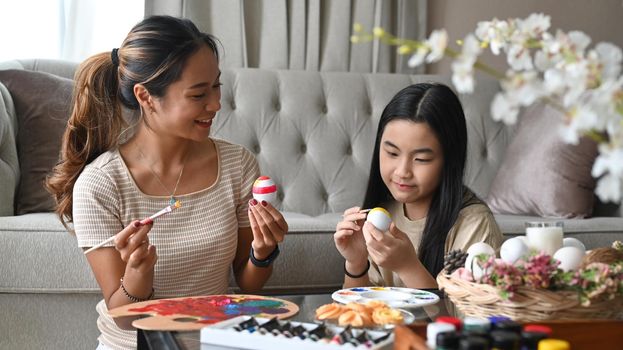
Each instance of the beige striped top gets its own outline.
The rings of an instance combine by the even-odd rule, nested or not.
[[[182,202],[182,207],[167,215],[158,218],[149,234],[150,242],[157,248],[158,260],[155,267],[154,286],[156,298],[177,297],[226,293],[232,264],[235,256],[238,239],[238,227],[249,227],[248,208],[253,182],[259,175],[259,168],[253,155],[241,146],[215,139],[219,170],[215,183],[209,187],[193,193],[175,196]],[[82,247],[91,247],[117,233],[134,220],[147,217],[169,205],[169,196],[152,196],[142,193],[131,176],[118,150],[112,150],[101,155],[86,167],[76,182],[73,193],[73,216],[78,245]],[[102,299],[95,308],[99,314],[97,325],[101,332],[99,339],[101,343],[115,349],[136,348],[136,332],[120,330],[108,315],[106,306]]]

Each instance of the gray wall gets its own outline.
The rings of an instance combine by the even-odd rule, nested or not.
[[[491,19],[495,17],[499,19],[516,18],[524,18],[533,13],[541,12],[551,17],[551,23],[550,32],[560,29],[566,32],[572,30],[579,30],[584,32],[592,38],[592,45],[601,41],[608,41],[623,48],[623,0],[428,0],[428,27],[427,34],[438,28],[447,28],[451,45],[456,46],[455,41],[464,37],[467,33],[476,29],[477,22]],[[440,62],[426,68],[428,73],[450,73],[450,61],[447,57]],[[498,68],[506,68],[504,58],[493,56],[490,52],[482,56],[484,62],[489,63]]]

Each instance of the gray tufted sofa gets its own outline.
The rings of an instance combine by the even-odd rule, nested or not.
[[[257,155],[263,174],[271,176],[279,186],[278,201],[291,228],[266,289],[270,293],[329,291],[339,288],[342,281],[342,260],[333,245],[332,234],[343,209],[362,202],[378,119],[384,106],[398,90],[412,83],[434,80],[450,83],[447,78],[436,76],[421,76],[242,69],[223,70],[222,108],[213,127],[213,135],[244,145]],[[19,160],[15,151],[16,116],[9,91],[0,83],[0,203],[4,204],[4,216],[0,218],[0,349],[61,348],[89,349],[95,347],[97,334],[95,304],[101,297],[99,289],[73,236],[67,233],[53,213],[40,213],[12,216],[12,204],[19,175]],[[489,115],[489,104],[498,87],[495,81],[480,82],[477,93],[461,96],[468,120],[469,158],[466,181],[480,196],[485,197],[503,157],[514,129],[492,121]],[[623,235],[623,219],[619,207],[598,206],[595,219],[565,221],[566,234],[580,238],[589,247],[604,246]],[[16,68],[47,72],[71,78],[76,67],[75,63],[43,60],[21,60],[0,63],[0,69]],[[502,215],[495,217],[506,236],[523,233],[523,222],[538,218]]]

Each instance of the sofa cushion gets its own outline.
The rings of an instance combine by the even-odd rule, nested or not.
[[[523,215],[536,215],[544,217],[582,218],[591,216],[594,200],[595,181],[590,173],[597,154],[597,144],[591,140],[583,137],[578,145],[566,144],[559,135],[559,128],[562,118],[561,114],[548,105],[539,104],[529,108],[523,116],[515,136],[508,147],[504,160],[493,182],[486,202],[494,213]]]
[[[0,179],[2,179],[2,186],[0,186],[0,216],[7,216],[14,215],[14,209],[15,191],[19,182],[19,164],[15,140],[16,124],[14,106],[9,92],[4,85],[0,82]]]
[[[101,293],[86,258],[77,244],[75,236],[67,232],[54,213],[32,213],[26,215],[7,217],[0,217],[0,255],[3,259],[0,269],[0,293]],[[333,234],[337,223],[342,216],[338,212],[314,217],[295,213],[283,212],[290,227],[287,237],[282,244],[282,252],[275,263],[274,272],[264,288],[266,293],[278,293],[299,292],[303,290],[318,290],[329,291],[339,289],[343,281],[343,259],[333,244]],[[232,278],[231,286],[236,287]]]
[[[16,215],[34,212],[45,212],[54,210],[54,201],[44,186],[45,177],[57,162],[63,133],[70,113],[73,84],[72,80],[45,73],[22,70],[6,70],[0,72],[0,80],[9,90],[16,108],[17,122],[17,150],[20,167],[20,177],[16,195],[15,206]]]
[[[3,262],[0,266],[0,293],[77,293],[100,293],[99,288],[83,253],[77,245],[75,236],[67,232],[55,213],[34,213],[19,216],[5,217],[0,217],[0,254]]]
[[[67,232],[54,213],[37,213],[11,217],[0,217],[0,256],[4,257],[0,268],[0,293],[79,293],[100,294],[99,288],[83,253],[77,246],[75,237]],[[282,246],[282,253],[275,263],[274,271],[265,288],[268,293],[278,292],[282,293],[306,290],[334,290],[339,288],[343,281],[343,259],[337,251],[333,242],[333,234],[335,226],[342,216],[338,213],[326,214],[314,217],[294,213],[284,212],[284,216],[290,226],[290,230]],[[590,249],[601,246],[606,246],[616,239],[620,239],[623,225],[623,218],[592,218],[584,220],[564,219],[565,236],[578,238]],[[506,237],[525,234],[524,223],[528,221],[537,221],[543,219],[533,216],[494,215]]]

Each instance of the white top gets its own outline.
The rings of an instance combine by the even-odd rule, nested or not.
[[[247,210],[253,182],[259,175],[259,167],[253,155],[241,146],[215,139],[218,161],[218,175],[214,185],[193,193],[175,196],[183,205],[171,213],[156,219],[149,235],[150,243],[156,247],[158,256],[154,274],[155,298],[166,298],[227,293],[231,268],[236,252],[239,227],[250,227]],[[170,196],[149,196],[139,190],[117,149],[101,155],[86,167],[77,180],[73,193],[73,221],[79,247],[91,247],[116,234],[132,221],[145,218],[169,205]],[[98,341],[114,349],[136,349],[136,332],[120,330],[108,314],[104,299],[96,307],[99,317],[97,323],[101,333]]]
[[[444,254],[456,249],[460,249],[465,252],[475,242],[486,242],[497,251],[503,241],[503,236],[489,208],[481,200],[461,209],[454,224],[447,234],[444,249]],[[386,208],[391,215],[396,227],[407,235],[417,251],[421,241],[427,217],[416,220],[411,220],[404,214],[404,204],[394,201],[388,204]],[[370,282],[375,285],[385,286],[406,287],[396,272],[380,267],[370,259],[371,266],[369,273]]]

